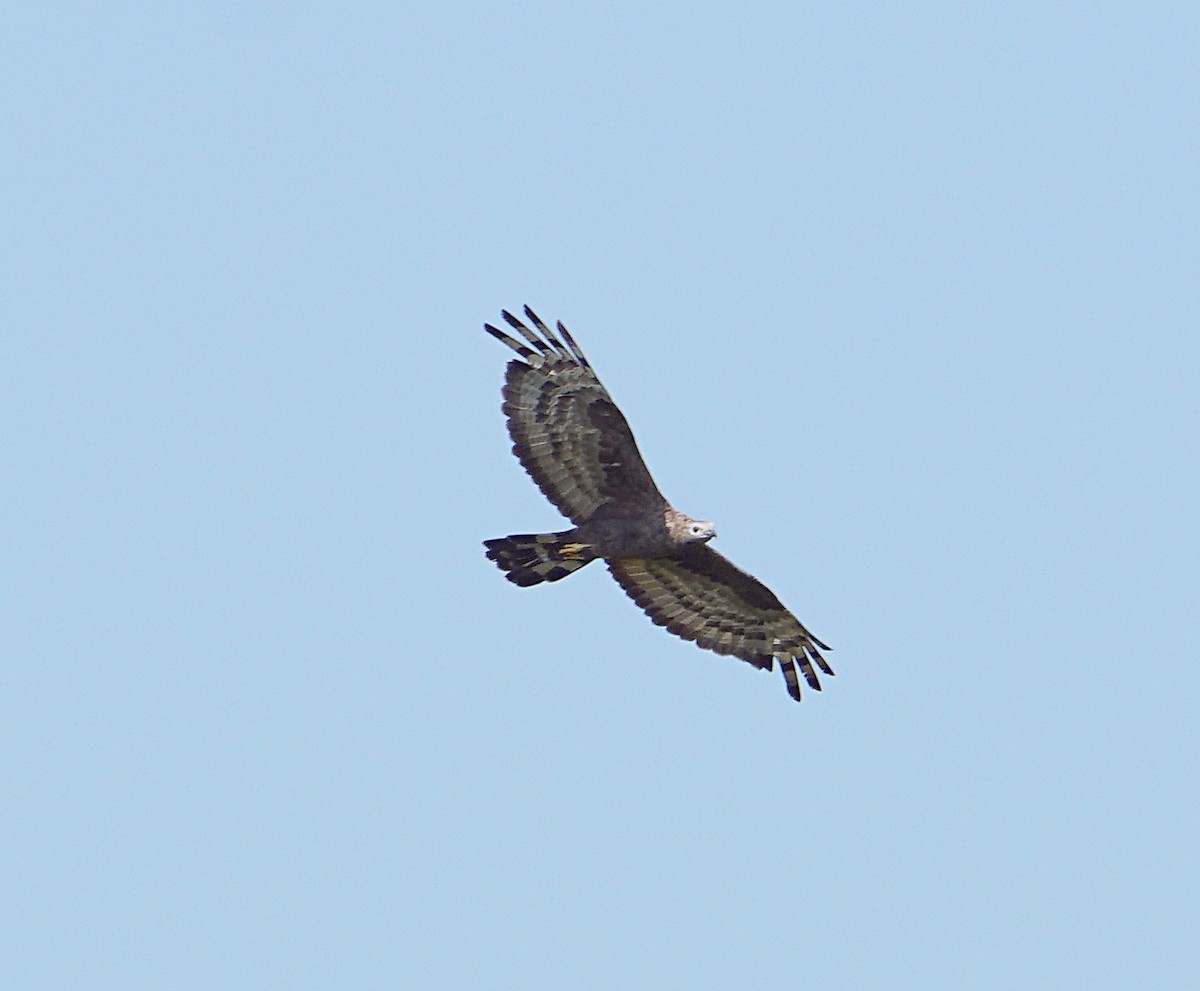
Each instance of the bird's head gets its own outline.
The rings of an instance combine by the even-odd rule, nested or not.
[[[678,546],[694,543],[704,543],[716,536],[716,529],[712,522],[694,519],[668,506],[664,516],[664,520],[670,540]]]

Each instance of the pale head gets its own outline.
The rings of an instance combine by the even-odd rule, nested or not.
[[[669,536],[676,544],[703,543],[717,536],[715,526],[712,522],[693,519],[671,508],[666,511],[665,520]]]

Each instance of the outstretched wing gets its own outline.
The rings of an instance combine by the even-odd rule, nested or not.
[[[599,516],[649,510],[666,505],[640,455],[629,426],[562,322],[556,324],[561,340],[526,306],[524,311],[538,334],[507,311],[501,311],[505,321],[526,343],[487,323],[484,328],[523,357],[508,364],[503,403],[515,455],[548,499],[576,525]]]
[[[811,635],[766,586],[705,544],[692,544],[681,556],[666,558],[628,558],[607,561],[609,571],[625,591],[657,625],[686,640],[722,655],[732,655],[768,671],[778,659],[789,693],[797,702],[801,698],[797,664],[811,689],[821,689],[813,664],[828,676],[834,673],[817,649],[831,649]]]

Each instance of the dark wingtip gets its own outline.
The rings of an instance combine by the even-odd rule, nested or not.
[[[560,334],[566,342],[568,347],[580,365],[585,368],[591,368],[590,363],[566,327],[560,319],[557,323],[557,328]]]
[[[511,339],[508,334],[491,324],[485,322],[483,326],[486,332],[503,343],[507,343]]]
[[[815,661],[823,673],[832,676],[836,675],[831,667],[821,654],[815,649],[810,646],[807,651],[811,659]]]

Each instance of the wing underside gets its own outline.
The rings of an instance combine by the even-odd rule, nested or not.
[[[819,651],[828,647],[809,633],[766,587],[706,545],[694,545],[679,558],[621,559],[607,562],[611,574],[629,596],[645,611],[652,621],[677,636],[722,655],[732,655],[763,669],[770,670],[778,660],[790,695],[799,702],[801,696],[798,670],[810,688],[821,690],[816,668],[831,677],[834,673]]]
[[[505,310],[502,315],[517,336],[489,324],[484,328],[522,357],[509,363],[503,394],[503,405],[515,455],[548,499],[576,525],[619,507],[648,509],[665,503],[641,457],[628,424],[566,328],[559,322],[557,336],[527,306],[524,311],[534,330]]]

